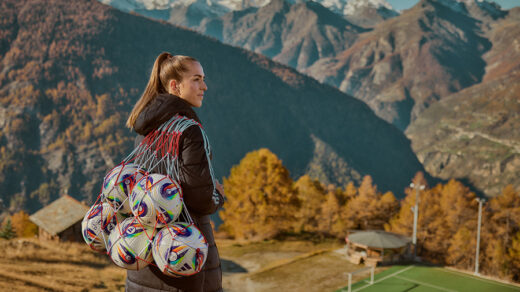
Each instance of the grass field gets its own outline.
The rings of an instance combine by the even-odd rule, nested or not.
[[[117,267],[111,263],[105,255],[91,251],[85,243],[71,243],[40,241],[36,239],[14,239],[12,240],[0,240],[0,249],[2,253],[0,257],[0,291],[16,292],[47,291],[76,291],[80,292],[93,291],[124,291],[124,282],[126,275],[126,271]]]
[[[520,291],[520,287],[506,284],[443,268],[439,267],[434,267],[414,265],[408,266],[394,266],[391,268],[375,275],[374,282],[371,286],[368,278],[358,282],[351,286],[352,291],[358,291],[369,292],[374,291],[397,292],[412,291],[416,292],[443,291],[451,292],[456,291],[485,292],[499,292]],[[347,291],[347,287],[336,291]]]
[[[344,286],[347,282],[347,272],[357,270],[359,267],[346,261],[340,249],[345,245],[335,240],[322,240],[315,242],[300,239],[279,241],[274,240],[255,242],[242,242],[220,239],[217,242],[222,262],[223,278],[223,287],[225,292],[257,292],[277,290],[292,291],[334,291]],[[91,251],[85,243],[72,243],[41,241],[33,238],[27,239],[0,240],[0,291],[21,291],[25,292],[38,291],[124,291],[126,271],[115,266],[106,255]],[[365,276],[360,274],[355,280],[360,280]],[[383,270],[378,267],[377,272]]]
[[[299,239],[278,241],[274,240],[255,242],[241,242],[217,239],[222,262],[224,292],[301,291],[310,292],[343,291],[348,282],[348,273],[358,270],[364,266],[352,264],[345,260],[344,245],[340,241],[326,240],[314,242]],[[85,243],[71,243],[40,241],[36,239],[14,239],[12,240],[0,240],[0,291],[76,291],[80,292],[95,291],[124,291],[126,271],[115,266],[106,255],[91,251]],[[356,274],[353,278],[355,284],[352,291],[468,291],[472,292],[485,291],[520,291],[518,287],[478,278],[465,274],[441,268],[418,266],[395,266],[393,267],[378,267],[375,271],[375,285],[368,285],[363,279],[369,276],[368,272]]]

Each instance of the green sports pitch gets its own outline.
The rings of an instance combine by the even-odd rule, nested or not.
[[[408,266],[394,266],[374,276],[374,283],[370,284],[368,279],[361,280],[351,286],[351,291],[374,292],[374,291],[397,292],[411,291],[411,292],[456,291],[485,292],[499,292],[520,291],[520,287],[506,284],[439,267],[434,267],[414,265]],[[349,291],[347,287],[337,290],[337,292],[344,292]]]

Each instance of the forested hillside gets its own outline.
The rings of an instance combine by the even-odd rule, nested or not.
[[[363,175],[370,174],[379,188],[400,194],[415,172],[422,169],[405,136],[393,126],[375,116],[364,103],[259,55],[228,46],[189,30],[118,11],[95,1],[12,1],[0,2],[0,126],[0,185],[2,202],[12,211],[23,208],[31,212],[66,192],[81,200],[92,201],[96,196],[105,171],[121,160],[131,150],[135,134],[122,126],[131,108],[143,90],[155,57],[163,51],[194,56],[200,60],[207,76],[208,90],[204,106],[198,111],[212,142],[217,176],[224,176],[248,151],[266,146],[282,159],[294,178],[309,171],[339,185],[353,181],[359,184]]]

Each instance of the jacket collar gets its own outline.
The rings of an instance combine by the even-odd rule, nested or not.
[[[184,116],[188,118],[193,119],[200,123],[200,121],[194,110],[192,109],[191,105],[181,98],[175,95],[166,93],[164,94],[160,94],[153,99],[138,116],[134,125],[134,130],[141,135],[145,136],[152,131],[156,129],[176,114]]]

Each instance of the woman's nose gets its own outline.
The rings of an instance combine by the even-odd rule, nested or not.
[[[202,90],[205,90],[203,91],[207,90],[207,85],[204,80],[202,83]]]

